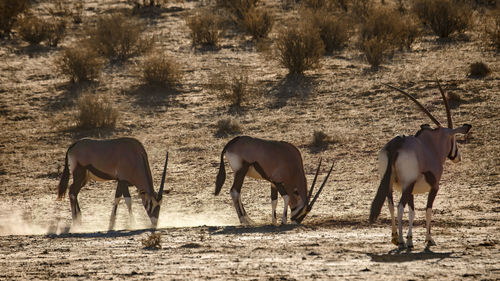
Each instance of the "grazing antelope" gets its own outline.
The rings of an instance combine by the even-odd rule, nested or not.
[[[81,214],[77,196],[81,188],[91,179],[102,181],[114,180],[118,181],[113,208],[110,220],[109,228],[113,229],[118,203],[123,195],[131,216],[131,200],[128,187],[134,185],[138,190],[144,206],[153,226],[157,226],[163,191],[168,159],[168,152],[166,158],[161,183],[158,193],[154,191],[152,178],[147,154],[142,144],[134,138],[119,138],[107,140],[81,139],[71,145],[66,152],[65,165],[58,188],[58,201],[64,197],[67,189],[71,170],[73,177],[73,182],[69,189],[69,195],[73,222],[79,223],[81,219]]]
[[[424,106],[408,93],[398,88],[385,84],[383,84],[407,96],[419,106],[438,127],[433,129],[425,123],[415,136],[398,136],[389,141],[379,153],[379,171],[381,178],[381,182],[371,207],[370,222],[374,222],[379,215],[384,201],[387,196],[392,222],[392,242],[401,249],[408,247],[409,249],[413,248],[412,231],[414,216],[414,194],[428,193],[426,212],[426,248],[436,245],[431,236],[430,227],[433,203],[439,188],[439,183],[443,170],[444,163],[447,158],[457,163],[462,159],[455,138],[455,134],[467,134],[472,126],[467,124],[454,129],[450,109],[445,94],[438,80],[437,82],[447,113],[448,128],[444,127]],[[404,209],[407,202],[409,206],[409,226],[406,245],[403,237],[402,228],[402,220]],[[402,193],[398,208],[398,229],[396,230],[394,214],[393,188]]]
[[[232,169],[235,172],[234,181],[230,192],[236,212],[242,224],[249,224],[251,222],[242,204],[240,194],[245,175],[257,179],[264,179],[271,182],[271,193],[273,225],[276,221],[277,192],[279,192],[284,201],[284,210],[282,219],[282,223],[285,224],[287,219],[287,210],[289,205],[291,210],[291,219],[293,223],[300,223],[310,211],[314,203],[317,199],[327,180],[333,168],[333,164],[318,191],[312,200],[310,200],[315,183],[320,169],[321,161],[318,166],[309,194],[307,194],[307,186],[301,154],[297,148],[291,144],[286,142],[264,140],[247,136],[238,136],[227,143],[221,153],[221,158],[219,170],[216,181],[215,195],[218,195],[225,181],[226,177],[224,162],[224,153]]]

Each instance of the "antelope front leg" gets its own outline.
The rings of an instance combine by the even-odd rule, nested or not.
[[[287,214],[289,201],[289,197],[288,195],[284,195],[283,198],[284,203],[284,207],[282,219],[282,223],[283,225],[286,224],[287,220]]]
[[[115,201],[114,201],[109,224],[108,229],[111,230],[114,228],[116,216],[117,210],[118,205],[121,199],[121,197],[115,198]]]
[[[271,196],[272,214],[272,224],[275,225],[277,224],[277,216],[276,212],[277,204],[277,198],[278,198],[276,186],[273,183],[271,186]]]

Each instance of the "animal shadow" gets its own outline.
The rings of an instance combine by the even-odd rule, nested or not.
[[[395,263],[408,262],[422,260],[438,259],[441,260],[448,258],[454,258],[451,256],[454,252],[447,252],[441,253],[433,252],[426,248],[423,252],[402,252],[395,250],[391,251],[386,254],[380,254],[368,253],[367,255],[371,257],[372,261],[376,262],[387,263]]]
[[[209,230],[211,235],[216,235],[239,234],[244,234],[263,233],[267,233],[284,232],[292,230],[300,225],[285,224],[287,225],[282,225],[276,226],[272,225],[268,225],[252,226],[254,225],[246,226],[234,226],[214,227],[210,227]]]

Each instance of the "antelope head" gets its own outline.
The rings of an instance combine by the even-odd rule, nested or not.
[[[142,200],[142,202],[154,228],[156,228],[158,221],[161,204],[166,174],[166,170],[168,161],[168,151],[167,153],[165,163],[162,176],[161,183],[158,193],[151,195],[145,192],[142,192],[139,194]]]
[[[291,218],[292,222],[297,223],[301,223],[301,222],[307,215],[312,209],[312,208],[320,193],[324,187],[332,171],[334,165],[333,163],[329,171],[322,184],[316,193],[313,199],[311,200],[312,195],[313,191],[319,172],[322,160],[321,157],[312,183],[307,197],[307,201],[303,205],[301,209],[297,210],[292,209],[292,216]]]

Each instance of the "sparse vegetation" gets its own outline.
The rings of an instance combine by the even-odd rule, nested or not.
[[[490,69],[485,63],[481,62],[475,62],[470,65],[470,69],[469,72],[470,76],[480,78],[484,77],[491,73],[491,71]]]
[[[219,75],[214,75],[211,79],[209,84],[209,88],[214,91],[223,99],[230,102],[231,106],[236,108],[240,108],[243,102],[248,96],[248,76],[244,74],[234,75],[228,79]]]
[[[215,47],[218,45],[219,39],[222,33],[221,25],[220,20],[216,15],[207,10],[201,10],[194,15],[190,17],[186,20],[187,24],[191,31],[192,41],[192,46],[199,46],[197,45]]]
[[[65,20],[61,19],[53,18],[53,20],[51,21],[47,21],[46,24],[46,39],[49,46],[57,46],[59,42],[63,39],[66,33],[66,31],[67,25]]]
[[[159,232],[153,233],[155,232],[152,232],[145,238],[141,240],[142,244],[142,246],[146,249],[160,249],[162,248],[161,243],[161,235]]]
[[[179,66],[172,57],[162,52],[152,52],[142,63],[140,67],[141,77],[144,83],[155,86],[167,87],[171,87],[178,83],[182,77],[182,74]]]
[[[252,8],[245,13],[243,18],[240,22],[240,24],[246,31],[249,34],[256,40],[267,37],[267,36],[271,30],[274,23],[274,20],[270,13],[264,8]]]
[[[313,149],[318,149],[322,150],[327,149],[330,144],[334,144],[340,141],[334,139],[330,136],[320,130],[315,130],[313,133],[312,140],[309,146]]]
[[[347,43],[350,37],[349,28],[347,21],[343,18],[334,15],[324,10],[308,10],[302,14],[302,21],[309,22],[319,30],[319,33],[325,47],[325,51],[329,53],[335,50],[339,50],[343,48]]]
[[[217,130],[215,134],[215,135],[219,137],[225,137],[229,135],[233,135],[241,133],[241,127],[238,121],[231,118],[225,118],[218,120],[218,121],[216,125]]]
[[[127,16],[121,13],[114,13],[100,16],[97,21],[97,26],[88,28],[87,33],[90,38],[89,43],[90,41],[91,46],[101,54],[111,60],[118,60],[122,61],[134,56],[142,54],[149,50],[152,46],[152,39],[143,35],[144,26],[141,21],[133,17]]]
[[[44,41],[47,37],[47,23],[40,18],[33,15],[29,15],[24,17],[23,17],[18,20],[18,32],[20,37],[25,41],[32,45],[36,45]]]
[[[324,45],[320,36],[319,30],[310,24],[304,23],[298,25],[294,25],[282,30],[278,37],[276,44],[278,59],[282,66],[288,68],[290,74],[301,74],[305,71],[317,67],[324,52]]]
[[[472,9],[465,1],[447,0],[416,0],[413,5],[413,10],[425,25],[429,25],[435,34],[442,38],[446,38],[455,33],[461,33],[469,26],[472,16]]]
[[[95,50],[93,48],[87,47],[86,41],[81,41],[73,45],[64,48],[62,52],[62,56],[56,60],[56,64],[59,71],[62,74],[70,77],[72,83],[89,81],[97,79],[100,75],[102,66],[102,61]]]
[[[110,100],[107,96],[96,94],[90,93],[86,93],[81,96],[78,100],[77,104],[77,108],[78,112],[76,116],[77,127],[83,129],[108,128],[114,128],[118,117],[118,112],[113,106]]]
[[[18,15],[26,10],[30,5],[30,0],[0,0],[0,38],[10,33],[13,26],[16,20]]]
[[[500,50],[500,8],[498,8],[493,11],[492,12],[491,20],[489,24],[487,25],[486,29],[486,33],[487,37],[493,46],[495,46],[497,50]]]

